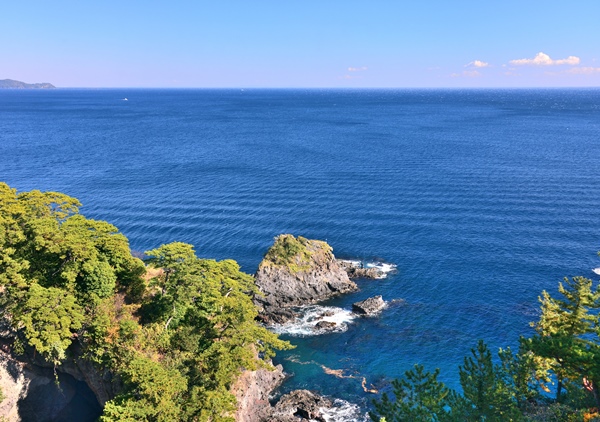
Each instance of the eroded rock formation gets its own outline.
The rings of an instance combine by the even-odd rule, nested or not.
[[[257,305],[262,308],[263,322],[282,322],[294,315],[286,316],[287,308],[315,303],[339,294],[350,292],[357,290],[356,284],[350,280],[346,272],[335,259],[331,248],[326,242],[306,239],[302,237],[296,238],[288,233],[277,237],[260,264],[255,276],[255,282],[262,295],[255,298]]]
[[[386,304],[381,295],[378,295],[359,302],[353,303],[352,308],[353,312],[361,315],[370,316],[374,316],[378,314],[385,308]]]

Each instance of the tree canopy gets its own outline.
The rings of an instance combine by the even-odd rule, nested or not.
[[[86,218],[79,212],[80,202],[62,193],[33,191],[20,193],[0,182],[0,296],[4,321],[11,329],[14,353],[38,354],[55,367],[72,357],[87,359],[102,369],[110,370],[122,386],[120,394],[106,404],[101,421],[228,421],[236,407],[235,397],[230,392],[231,385],[243,369],[272,368],[269,359],[276,349],[290,348],[288,344],[255,322],[257,312],[250,297],[256,290],[252,277],[240,271],[238,264],[231,260],[217,261],[197,258],[192,245],[176,242],[161,246],[146,253],[149,258],[147,264],[132,256],[127,238],[109,223]]]

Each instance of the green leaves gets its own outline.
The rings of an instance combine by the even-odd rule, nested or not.
[[[65,358],[65,353],[72,341],[74,331],[80,329],[84,319],[83,310],[76,302],[74,297],[61,289],[53,288],[45,288],[34,283],[30,288],[25,302],[17,308],[15,319],[22,328],[30,346],[32,346],[48,360],[57,364]]]
[[[476,348],[472,349],[470,356],[465,357],[463,365],[459,367],[460,382],[463,389],[463,395],[469,405],[466,414],[467,420],[478,421],[482,420],[489,421],[503,421],[516,420],[520,414],[516,406],[516,398],[503,376],[502,368],[493,364],[491,352],[481,339]]]
[[[546,360],[548,364],[558,379],[557,399],[561,398],[563,381],[588,380],[590,387],[586,389],[592,394],[600,407],[600,364],[598,356],[600,356],[600,347],[597,328],[599,326],[598,311],[600,307],[600,291],[597,285],[594,289],[592,280],[582,277],[575,277],[571,279],[565,278],[563,283],[558,284],[561,297],[553,298],[545,290],[540,298],[542,313],[538,322],[533,324],[537,333],[527,343],[529,349],[537,356]]]
[[[17,338],[15,345],[28,345],[56,367],[65,359],[73,342],[77,340],[84,354],[78,357],[91,361],[124,381],[124,390],[106,405],[102,421],[171,421],[175,420],[228,421],[236,403],[230,391],[231,384],[242,370],[270,366],[268,359],[274,352],[291,346],[255,322],[257,312],[251,300],[256,290],[252,277],[240,271],[239,265],[233,260],[217,261],[197,258],[192,245],[174,242],[147,252],[153,277],[148,286],[142,277],[146,275],[146,267],[142,261],[132,256],[127,239],[111,224],[86,218],[79,214],[80,201],[60,193],[35,191],[20,193],[0,182],[0,302],[4,320]]]
[[[172,420],[202,420],[211,421],[230,420],[226,413],[235,409],[235,399],[229,390],[232,383],[243,369],[253,369],[270,366],[258,356],[265,358],[272,356],[274,348],[288,348],[289,344],[278,339],[276,335],[255,323],[257,312],[249,295],[256,290],[252,277],[241,272],[238,264],[231,260],[217,261],[196,258],[192,245],[175,242],[147,252],[153,266],[162,266],[153,270],[155,276],[151,281],[151,287],[140,311],[144,325],[140,333],[126,342],[137,345],[129,349],[133,359],[149,357],[166,371],[174,371],[186,381],[186,389],[177,395],[171,395],[171,404],[164,402],[160,407],[168,406],[180,409],[183,413]],[[128,381],[126,393],[114,401],[105,413],[105,420],[117,420],[124,415],[136,414],[139,420],[155,420],[156,416],[149,413],[144,416],[136,406],[142,403],[153,408],[159,405],[148,398],[150,391],[142,385],[153,385],[138,371],[133,373],[130,363],[124,362],[123,370]],[[161,343],[145,339],[152,331],[161,339]],[[137,397],[138,403],[131,402],[130,396]]]
[[[442,420],[448,415],[445,408],[450,391],[445,385],[437,380],[439,368],[432,373],[425,371],[422,365],[417,364],[410,370],[405,373],[403,378],[392,381],[393,390],[396,400],[392,401],[387,394],[383,394],[381,401],[374,401],[375,412],[370,413],[371,418],[377,422],[382,421],[420,421],[425,422]]]

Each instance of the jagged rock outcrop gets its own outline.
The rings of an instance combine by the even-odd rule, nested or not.
[[[354,279],[358,278],[377,279],[383,278],[385,276],[383,272],[379,269],[375,267],[364,267],[360,261],[344,260],[338,260],[338,262],[343,269],[347,272],[349,278]]]
[[[277,237],[272,247],[268,250],[255,275],[255,283],[263,295],[255,297],[255,303],[263,309],[262,315],[267,317],[262,320],[268,323],[269,319],[278,320],[285,320],[285,316],[281,317],[281,309],[296,306],[305,305],[324,300],[336,295],[357,290],[356,284],[350,280],[346,272],[335,259],[331,248],[325,241],[311,240],[301,237],[296,238],[288,233]],[[268,317],[273,313],[273,318]]]
[[[285,377],[282,366],[278,364],[272,372],[266,369],[261,369],[254,371],[244,371],[240,376],[231,389],[237,400],[238,406],[235,416],[236,422],[259,422],[268,420],[273,410],[269,402],[269,394],[282,382]]]
[[[295,390],[288,394],[282,396],[272,411],[272,414],[263,422],[294,422],[314,420],[313,421],[325,422],[322,412],[322,408],[328,408],[332,406],[332,402],[328,399],[307,390]]]
[[[381,295],[379,295],[367,299],[363,301],[357,302],[352,305],[352,311],[360,315],[370,316],[374,316],[378,314],[385,308],[386,304]]]

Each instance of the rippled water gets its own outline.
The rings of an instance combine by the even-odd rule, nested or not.
[[[134,249],[143,251],[174,240],[194,243],[200,256],[237,259],[245,271],[252,273],[275,235],[287,232],[329,241],[338,256],[353,259],[380,259],[397,265],[397,272],[382,280],[359,281],[360,292],[330,301],[327,305],[350,310],[351,303],[381,293],[386,301],[402,297],[406,303],[388,307],[379,318],[357,318],[349,322],[347,331],[315,336],[289,337],[299,347],[278,357],[292,376],[282,389],[311,388],[364,406],[373,397],[360,386],[364,376],[368,389],[380,389],[417,362],[442,369],[442,379],[452,386],[458,386],[457,365],[480,337],[494,348],[514,344],[519,335],[529,333],[528,321],[536,319],[537,297],[542,289],[554,290],[564,275],[581,275],[598,278],[590,269],[600,266],[596,251],[600,249],[600,90],[573,90],[99,90],[0,91],[0,179],[20,190],[59,190],[81,199],[85,216],[112,221],[128,236]],[[327,373],[324,368],[342,370],[343,378]]]

